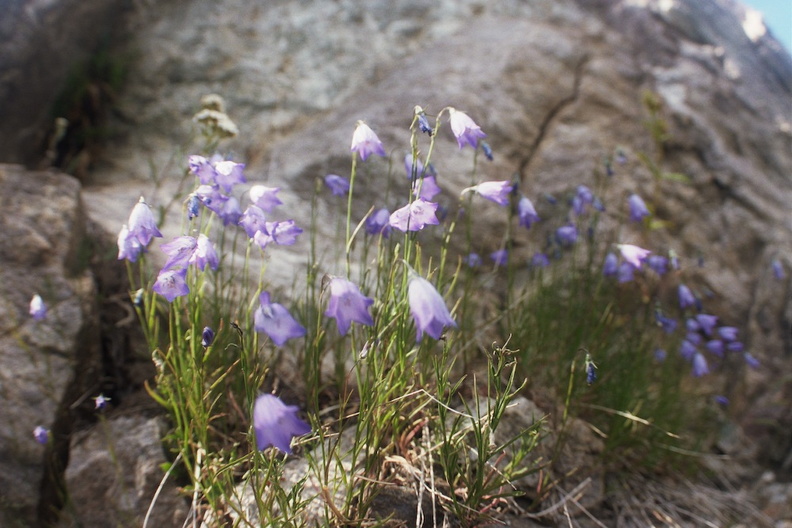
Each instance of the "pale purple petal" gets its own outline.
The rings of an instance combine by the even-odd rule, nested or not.
[[[436,339],[440,338],[445,327],[457,327],[442,297],[430,282],[411,271],[408,283],[408,301],[411,313],[415,322],[417,331],[417,341],[421,342],[424,332]]]
[[[357,285],[346,279],[334,276],[329,283],[330,299],[325,315],[336,319],[339,335],[346,335],[353,321],[369,326],[373,326],[373,320],[368,308],[374,303],[373,299],[364,296],[360,291]]]
[[[277,196],[277,194],[280,190],[280,188],[274,188],[261,185],[253,185],[248,192],[252,203],[259,207],[263,212],[271,212],[274,208],[283,203]]]
[[[450,123],[451,129],[458,143],[460,149],[467,145],[475,149],[480,138],[486,137],[486,135],[480,128],[466,113],[450,108]]]
[[[273,446],[285,453],[290,454],[291,450],[290,444],[293,437],[305,435],[311,431],[310,425],[297,417],[298,407],[285,405],[280,399],[271,394],[262,394],[255,401],[253,413],[253,424],[257,447],[260,451]]]
[[[270,297],[268,292],[262,292],[260,296],[260,307],[255,311],[254,318],[254,329],[258,332],[264,332],[277,346],[281,346],[290,339],[304,336],[306,333],[306,329],[294,319],[285,307],[278,303],[274,303],[270,301]]]

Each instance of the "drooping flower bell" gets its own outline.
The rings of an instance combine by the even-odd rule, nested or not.
[[[650,213],[645,203],[640,196],[636,194],[631,194],[628,199],[629,212],[630,220],[634,222],[640,222],[644,218],[650,215]]]
[[[617,276],[619,268],[618,259],[615,253],[609,252],[606,256],[604,261],[603,268],[603,276],[610,277]]]
[[[417,121],[420,131],[429,135],[430,137],[434,131],[430,125],[425,113],[421,106],[416,105],[414,108],[414,113],[417,118]]]
[[[471,253],[464,257],[463,260],[468,267],[473,268],[479,267],[482,263],[482,259],[481,259],[480,255],[472,251]]]
[[[95,406],[95,410],[101,411],[105,410],[111,398],[104,396],[104,394],[98,394],[100,395],[94,398]]]
[[[263,394],[258,396],[254,404],[253,415],[253,425],[256,439],[257,449],[262,450],[272,446],[287,454],[291,454],[291,441],[293,437],[305,435],[311,431],[311,427],[297,416],[298,407],[286,405],[277,397],[271,394]]]
[[[438,225],[439,221],[436,215],[438,207],[437,203],[427,201],[419,197],[411,203],[393,212],[390,216],[389,222],[392,227],[404,232],[411,231],[418,231],[422,229],[427,225]]]
[[[120,231],[117,240],[118,250],[118,260],[121,260],[125,259],[131,262],[135,262],[143,250],[143,248],[136,236],[133,236],[130,232],[126,224],[125,223]]]
[[[234,185],[247,182],[243,172],[245,164],[233,162],[234,161],[218,161],[214,166],[216,174],[216,182],[226,193],[230,193],[232,190]]]
[[[515,186],[509,181],[489,181],[483,182],[477,185],[464,189],[461,194],[463,195],[469,192],[474,192],[486,199],[494,202],[501,206],[505,206],[509,205],[509,196]]]
[[[142,196],[138,203],[134,206],[127,223],[129,235],[135,237],[139,242],[141,246],[147,246],[153,237],[163,237],[157,226],[150,208],[145,202]]]
[[[353,136],[350,151],[358,153],[363,162],[372,154],[376,154],[385,157],[386,153],[382,143],[370,127],[364,121],[358,121]]]
[[[271,212],[274,208],[283,203],[277,196],[277,194],[280,190],[280,188],[274,188],[261,185],[253,185],[249,191],[251,202],[265,212]]]
[[[31,299],[29,306],[29,313],[32,318],[36,321],[40,321],[46,318],[47,312],[47,307],[43,300],[39,294],[35,294]]]
[[[451,129],[458,143],[460,149],[467,145],[475,149],[480,138],[486,137],[486,135],[481,129],[466,113],[459,111],[454,108],[449,108],[450,122]]]
[[[678,288],[678,293],[679,305],[681,309],[685,309],[696,305],[696,300],[690,288],[683,284],[680,284]]]
[[[521,196],[517,205],[517,213],[520,226],[524,226],[526,228],[530,228],[533,223],[540,221],[540,219],[533,204],[530,199],[524,196]]]
[[[324,182],[330,190],[333,195],[338,196],[345,196],[348,194],[350,187],[350,181],[343,177],[335,174],[329,174],[324,177]]]
[[[642,263],[651,252],[651,251],[629,244],[617,244],[618,249],[619,249],[624,260],[634,267],[636,269],[640,269]]]
[[[496,264],[494,265],[501,267],[506,265],[508,261],[508,252],[506,249],[497,250],[489,254],[491,260]]]
[[[457,327],[442,297],[431,283],[411,270],[408,282],[408,301],[411,313],[416,325],[418,343],[422,340],[423,334],[426,333],[435,339],[439,339],[445,327]]]
[[[373,319],[369,311],[370,306],[374,303],[374,300],[363,295],[357,285],[346,279],[339,277],[333,277],[329,283],[330,300],[325,315],[336,319],[337,327],[340,335],[346,335],[353,321],[369,326],[373,326]]]
[[[268,335],[271,340],[278,346],[281,346],[290,339],[302,337],[306,334],[306,330],[300,323],[295,320],[284,306],[278,303],[271,302],[269,292],[262,292],[260,295],[260,307],[254,312],[254,329],[258,332],[262,332]]]
[[[426,176],[413,181],[413,192],[414,196],[419,197],[427,201],[431,200],[443,190],[437,185],[435,176]]]
[[[44,427],[39,425],[34,428],[33,432],[33,436],[36,442],[43,445],[48,443],[49,437],[49,430]]]
[[[165,269],[161,270],[153,287],[152,288],[154,292],[158,293],[166,298],[168,302],[172,302],[177,297],[184,296],[189,293],[189,288],[186,282],[186,271],[185,267],[180,269]]]
[[[215,334],[212,328],[207,326],[203,329],[201,337],[201,345],[205,348],[209,347],[214,342]]]
[[[380,234],[383,238],[388,238],[391,230],[391,227],[389,223],[390,215],[389,209],[381,208],[372,213],[366,220],[365,227],[367,234],[372,235]]]

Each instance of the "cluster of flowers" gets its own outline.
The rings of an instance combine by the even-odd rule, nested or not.
[[[710,372],[709,364],[702,350],[717,360],[722,360],[727,353],[741,353],[744,361],[749,366],[756,369],[759,365],[758,360],[749,352],[745,350],[745,346],[738,338],[738,328],[731,326],[718,326],[718,316],[701,312],[701,302],[694,295],[690,288],[684,284],[680,284],[677,290],[679,306],[685,316],[685,335],[679,347],[679,354],[692,363],[692,374],[696,377],[704,376]],[[655,315],[658,323],[665,332],[673,333],[678,325],[676,320],[664,315],[658,310]],[[657,349],[656,356],[660,361],[666,357],[664,349]]]

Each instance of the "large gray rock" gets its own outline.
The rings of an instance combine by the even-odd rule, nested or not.
[[[171,479],[163,482],[162,464],[166,462],[161,440],[166,431],[162,419],[139,416],[121,416],[101,421],[92,428],[73,437],[70,462],[65,475],[71,505],[63,514],[59,527],[88,526],[95,528],[141,527],[146,519],[149,527],[162,527],[181,526],[188,517],[188,505],[186,499],[178,493],[176,483]]]
[[[42,517],[56,515],[63,495],[58,485],[68,458],[68,445],[72,427],[74,404],[97,378],[98,336],[95,321],[95,289],[91,273],[86,268],[87,250],[79,183],[70,176],[54,172],[29,172],[18,166],[0,165],[0,195],[8,197],[0,213],[0,366],[0,405],[4,410],[4,424],[0,433],[0,522],[3,526],[32,525],[37,506],[43,508]],[[38,292],[49,307],[45,320],[35,321],[27,314],[31,297]],[[51,430],[50,441],[46,446],[33,442],[32,430],[39,425]]]

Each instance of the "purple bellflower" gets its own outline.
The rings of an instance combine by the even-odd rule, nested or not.
[[[258,451],[273,446],[287,454],[291,454],[291,441],[293,437],[301,436],[311,432],[311,427],[297,416],[298,407],[286,405],[277,397],[271,394],[263,394],[258,396],[254,404],[253,415],[253,424]]]
[[[636,194],[631,194],[628,199],[629,211],[630,220],[634,222],[640,222],[646,217],[650,215],[650,213],[645,203],[640,196]]]
[[[430,125],[425,113],[420,106],[415,106],[415,113],[417,117],[417,121],[420,131],[427,134],[432,137],[434,130]]]
[[[334,196],[345,196],[348,194],[350,187],[350,183],[347,179],[335,174],[329,174],[324,177],[324,182]]]
[[[782,262],[778,259],[774,259],[771,264],[772,269],[775,279],[782,280],[786,278],[786,274]]]
[[[216,182],[226,193],[230,193],[234,185],[247,182],[247,181],[243,173],[243,170],[246,164],[236,163],[232,161],[218,161],[214,166],[216,174]]]
[[[474,192],[487,199],[496,203],[501,206],[505,206],[509,205],[509,196],[514,187],[512,183],[508,181],[491,181],[481,183],[475,186],[464,189],[461,194],[463,195],[469,192]]]
[[[466,145],[468,145],[475,149],[480,138],[486,137],[486,135],[474,121],[466,114],[453,108],[449,108],[450,122],[451,129],[458,143],[460,150]]]
[[[624,260],[634,267],[636,269],[640,269],[643,260],[651,253],[650,251],[631,244],[618,244],[617,246],[621,253]]]
[[[350,150],[359,154],[362,161],[364,161],[372,154],[376,154],[385,157],[386,153],[382,144],[378,137],[368,125],[362,121],[358,121],[353,136]]]
[[[108,406],[108,402],[112,399],[101,394],[94,398],[95,404],[95,410],[102,411]]]
[[[329,284],[330,298],[328,307],[324,316],[335,318],[340,336],[346,335],[353,321],[369,326],[373,326],[373,319],[369,311],[370,306],[374,303],[373,299],[364,296],[360,291],[357,285],[346,279],[339,277],[333,277]]]
[[[298,236],[303,232],[302,228],[298,227],[293,220],[285,220],[287,221],[269,222],[266,225],[267,231],[272,237],[276,244],[281,245],[295,245]]]
[[[702,377],[710,372],[707,363],[706,358],[700,352],[696,352],[693,357],[692,362],[692,373],[694,377]]]
[[[542,268],[546,267],[550,265],[550,261],[547,255],[541,252],[536,252],[533,256],[531,262],[531,266],[535,268]]]
[[[728,326],[722,326],[717,329],[719,336],[723,339],[727,341],[736,341],[737,339],[738,330],[736,327]]]
[[[691,290],[685,284],[680,284],[678,288],[678,293],[679,305],[681,309],[685,309],[696,305],[696,300]]]
[[[162,271],[180,268],[186,268],[197,246],[197,241],[194,237],[185,235],[176,238],[170,242],[161,245],[160,248],[168,257]]]
[[[479,254],[475,253],[476,252],[472,252],[462,259],[466,265],[471,268],[475,268],[480,266],[482,264],[482,260]]]
[[[147,246],[153,237],[162,237],[161,233],[158,229],[150,208],[145,202],[142,196],[139,201],[134,207],[131,213],[127,224],[129,235],[135,237],[142,246]]]
[[[118,260],[126,259],[131,262],[135,262],[143,250],[143,248],[136,236],[133,236],[130,232],[126,224],[125,223],[119,233],[117,243],[119,252],[118,253]]]
[[[213,342],[215,337],[215,333],[212,328],[207,326],[203,330],[201,336],[201,345],[205,348],[209,347]]]
[[[219,215],[222,213],[225,207],[226,203],[230,198],[222,193],[218,185],[214,184],[205,184],[199,186],[194,192],[204,206]]]
[[[183,296],[189,294],[189,288],[186,282],[186,269],[164,269],[161,270],[153,287],[153,291],[160,294],[166,298],[168,302],[172,302],[177,297]]]
[[[489,254],[490,258],[494,261],[495,265],[500,267],[506,265],[508,261],[508,251],[505,249],[500,249]]]
[[[744,350],[744,345],[742,342],[738,341],[731,341],[733,342],[728,342],[726,345],[726,349],[730,352],[743,352]]]
[[[266,218],[264,210],[256,205],[250,204],[241,216],[238,223],[242,226],[249,238],[254,238],[257,232],[266,230]]]
[[[577,229],[574,225],[570,224],[568,225],[562,226],[557,229],[555,234],[556,240],[560,245],[565,246],[570,246],[574,244],[577,240],[578,234]]]
[[[216,173],[214,167],[211,162],[204,157],[199,155],[191,155],[188,159],[188,163],[189,171],[197,177],[198,177],[201,184],[214,184],[216,181]]]
[[[533,223],[541,221],[531,200],[524,196],[521,196],[517,205],[517,210],[519,225],[529,229]]]
[[[714,355],[719,357],[723,357],[725,347],[723,341],[717,339],[713,339],[706,342],[704,346],[710,353]]]
[[[676,329],[678,325],[677,320],[670,317],[666,316],[660,311],[656,309],[655,315],[657,323],[666,334],[672,334]]]
[[[237,225],[241,217],[242,213],[239,201],[234,197],[232,196],[223,202],[222,207],[217,213],[223,222],[224,226],[231,225]]]
[[[280,188],[274,188],[261,185],[253,185],[248,192],[252,203],[259,207],[264,212],[271,212],[274,208],[283,203],[277,196],[277,194],[280,190]]]
[[[36,321],[40,321],[46,318],[47,312],[47,307],[43,300],[39,294],[34,294],[30,301],[29,308],[29,315]]]
[[[659,255],[650,255],[646,260],[647,265],[651,269],[656,273],[661,276],[668,272],[668,260],[666,257]]]
[[[379,234],[385,238],[388,238],[392,227],[389,225],[390,213],[386,208],[380,208],[372,213],[366,220],[365,226],[366,232],[370,235],[374,235]]]
[[[201,202],[200,198],[196,194],[192,193],[189,197],[186,203],[186,208],[188,220],[191,220],[195,218],[199,215],[199,209]]]
[[[712,336],[715,326],[717,323],[717,316],[708,314],[697,314],[696,319],[705,335],[708,336]]]
[[[294,319],[284,306],[270,301],[270,295],[267,291],[260,294],[260,307],[254,312],[254,329],[258,332],[264,332],[278,346],[282,346],[288,339],[303,337],[306,333],[306,329]]]
[[[49,437],[49,430],[44,427],[39,425],[34,428],[33,432],[33,436],[36,442],[43,445],[48,443]]]
[[[417,342],[421,342],[424,332],[435,339],[439,339],[445,327],[457,327],[442,297],[431,283],[411,270],[408,282],[408,301],[411,313],[416,325],[417,335]]]
[[[618,258],[615,253],[609,252],[606,256],[604,261],[603,268],[603,276],[608,277],[612,277],[617,276],[619,269]]]
[[[491,146],[486,142],[482,141],[481,143],[481,147],[483,152],[485,156],[489,161],[493,161],[494,159],[493,152]]]
[[[746,364],[750,367],[754,369],[755,369],[759,368],[760,364],[760,363],[753,355],[748,352],[743,353],[743,358]]]
[[[437,185],[435,176],[425,176],[425,177],[415,180],[412,187],[414,196],[419,197],[427,201],[431,201],[435,196],[441,192],[441,188]]]
[[[596,198],[590,188],[584,185],[579,185],[576,190],[576,193],[572,200],[572,209],[576,216],[579,216],[585,213],[589,205],[593,204]]]
[[[203,271],[207,265],[213,270],[217,270],[219,263],[219,258],[213,245],[206,235],[202,233],[197,236],[196,246],[192,254],[189,259],[188,264],[193,264],[199,269]]]
[[[634,280],[634,275],[635,269],[632,265],[627,262],[623,262],[618,266],[617,273],[617,281],[623,284]]]
[[[691,360],[698,351],[693,343],[692,343],[687,339],[685,339],[681,342],[679,351],[681,356],[687,360]]]
[[[418,197],[415,201],[395,211],[390,215],[389,222],[391,226],[404,232],[411,231],[418,231],[422,229],[427,225],[438,225],[439,223],[436,214],[438,207],[437,203],[427,201]]]

